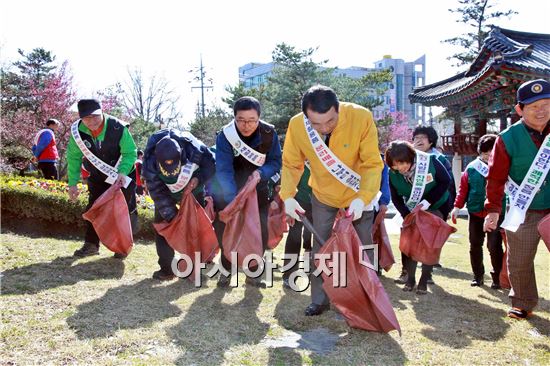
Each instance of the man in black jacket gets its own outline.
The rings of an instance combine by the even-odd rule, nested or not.
[[[208,148],[191,134],[184,134],[179,131],[171,129],[163,129],[152,135],[149,139],[144,154],[143,173],[149,193],[155,204],[154,222],[165,221],[169,222],[177,215],[178,209],[176,205],[181,201],[183,192],[186,187],[191,188],[199,203],[204,204],[204,196],[203,187],[207,180],[215,174],[215,161]],[[174,251],[168,244],[165,238],[156,233],[155,240],[157,253],[159,257],[160,270],[153,273],[153,278],[163,281],[175,278],[171,266],[174,255]]]

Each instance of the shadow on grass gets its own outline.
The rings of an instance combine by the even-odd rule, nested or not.
[[[120,329],[134,329],[148,326],[158,321],[162,321],[168,318],[180,316],[182,312],[178,306],[170,303],[186,294],[198,290],[187,280],[174,280],[167,285],[153,279],[145,279],[137,283],[130,285],[125,285],[110,289],[100,298],[77,306],[77,313],[67,318],[67,323],[75,332],[80,339],[100,338],[112,335]]]
[[[283,296],[279,299],[274,312],[274,316],[277,320],[279,325],[287,330],[296,331],[304,330],[305,320],[304,310],[310,304],[310,297],[300,292],[296,292],[288,289],[283,289]],[[292,366],[304,364],[298,348],[286,347],[268,348],[269,358],[268,365],[285,365]],[[278,281],[275,286],[280,286],[282,282]]]
[[[468,283],[473,279],[473,275],[469,272],[465,272],[459,271],[455,269],[447,267],[444,267],[440,268],[434,268],[434,272],[433,273],[438,276],[443,276],[452,279],[457,279],[461,280],[468,281]]]
[[[309,296],[286,289],[275,308],[274,315],[280,326],[287,330],[303,334],[309,331],[319,332],[319,337],[324,338],[324,330],[335,335],[339,335],[338,339],[334,345],[327,339],[317,339],[313,341],[305,339],[298,340],[297,348],[285,347],[269,348],[269,365],[300,365],[310,362],[314,364],[335,364],[339,363],[368,364],[401,365],[406,363],[407,358],[401,346],[388,334],[367,331],[351,328],[346,323],[344,317],[333,308],[319,317],[305,317],[304,310],[311,301]],[[303,360],[300,349],[313,352],[309,355],[309,360]]]
[[[99,279],[118,279],[123,276],[125,266],[123,261],[110,257],[74,264],[79,258],[71,256],[66,257],[59,257],[50,262],[43,262],[17,268],[10,269],[3,272],[2,283],[2,295],[9,295],[33,294],[56,287],[75,284],[81,281],[91,281]]]
[[[456,349],[466,348],[471,345],[473,339],[487,341],[496,341],[504,337],[510,325],[504,320],[506,315],[503,311],[481,303],[475,300],[449,293],[437,285],[431,285],[432,294],[424,295],[415,295],[416,299],[412,303],[418,321],[431,327],[424,328],[421,332],[424,336],[437,343]]]
[[[223,363],[226,351],[237,345],[253,345],[259,343],[264,337],[270,327],[268,323],[261,322],[256,313],[263,298],[262,294],[258,288],[246,286],[241,300],[233,304],[223,303],[224,296],[231,294],[232,288],[221,289],[216,287],[209,293],[198,297],[190,307],[182,321],[167,330],[167,335],[183,350],[183,354],[175,361],[176,365],[199,364],[205,364],[210,365]]]

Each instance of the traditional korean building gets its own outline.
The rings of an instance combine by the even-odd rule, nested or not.
[[[465,155],[475,155],[478,138],[486,133],[488,122],[496,122],[501,131],[519,119],[514,110],[516,102],[516,91],[519,85],[526,81],[539,78],[550,80],[550,34],[529,33],[493,27],[485,41],[480,53],[467,70],[447,79],[431,84],[415,88],[409,96],[411,103],[419,103],[427,107],[434,106],[446,107],[446,115],[454,121],[454,135],[441,137],[444,153],[454,154],[453,167],[455,174],[461,171],[461,157]],[[464,131],[467,125],[470,131]]]

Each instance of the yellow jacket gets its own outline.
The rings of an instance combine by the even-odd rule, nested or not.
[[[316,198],[321,202],[331,207],[340,208],[348,207],[351,201],[356,198],[361,198],[365,204],[370,203],[379,191],[383,166],[378,147],[378,140],[377,129],[370,110],[355,104],[341,102],[339,106],[339,115],[337,124],[331,135],[329,146],[330,150],[343,162],[361,176],[360,188],[357,193],[341,183],[325,168],[315,153],[306,132],[302,113],[291,118],[286,134],[282,157],[281,198],[284,200],[295,195],[297,186],[304,168],[304,159],[309,160],[311,168],[311,175],[309,183]]]

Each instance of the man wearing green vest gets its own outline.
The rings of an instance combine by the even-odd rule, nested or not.
[[[127,202],[133,229],[137,228],[137,218],[135,174],[136,146],[126,124],[116,118],[103,113],[99,101],[92,99],[83,99],[78,102],[78,110],[80,119],[73,123],[67,150],[69,196],[71,200],[76,200],[79,194],[77,184],[80,178],[82,164],[90,174],[87,180],[89,195],[86,211],[91,207],[96,200],[113,184],[120,183],[125,187],[122,191]],[[84,257],[99,254],[99,238],[94,228],[90,222],[86,220],[86,232],[83,246],[74,252],[75,257]],[[116,258],[122,259],[126,256],[120,253],[115,253]]]
[[[485,236],[483,229],[483,225],[487,212],[484,207],[486,195],[486,179],[488,171],[487,163],[496,140],[497,136],[492,134],[483,135],[479,140],[477,149],[480,156],[470,163],[462,174],[458,194],[454,203],[454,207],[451,213],[452,222],[456,224],[456,219],[460,209],[467,205],[469,216],[469,226],[470,260],[474,278],[471,283],[471,286],[482,286],[484,282],[483,247]],[[487,233],[487,244],[489,251],[493,270],[491,272],[492,280],[491,289],[500,289],[500,284],[499,277],[502,266],[503,251],[502,244],[502,237],[499,230]],[[504,218],[504,212],[502,209],[500,219],[498,224],[499,226]],[[505,201],[503,201],[504,209]]]
[[[508,242],[507,266],[511,288],[509,295],[513,306],[508,312],[509,318],[524,319],[531,315],[538,302],[538,294],[534,269],[534,259],[540,238],[537,226],[540,220],[550,212],[550,177],[548,173],[550,169],[550,84],[547,80],[539,79],[523,83],[518,89],[515,110],[522,119],[499,134],[489,161],[489,170],[487,182],[487,198],[485,207],[488,212],[484,225],[484,231],[492,231],[497,229],[504,194],[508,192],[510,199],[510,206],[502,226],[506,231]]]

